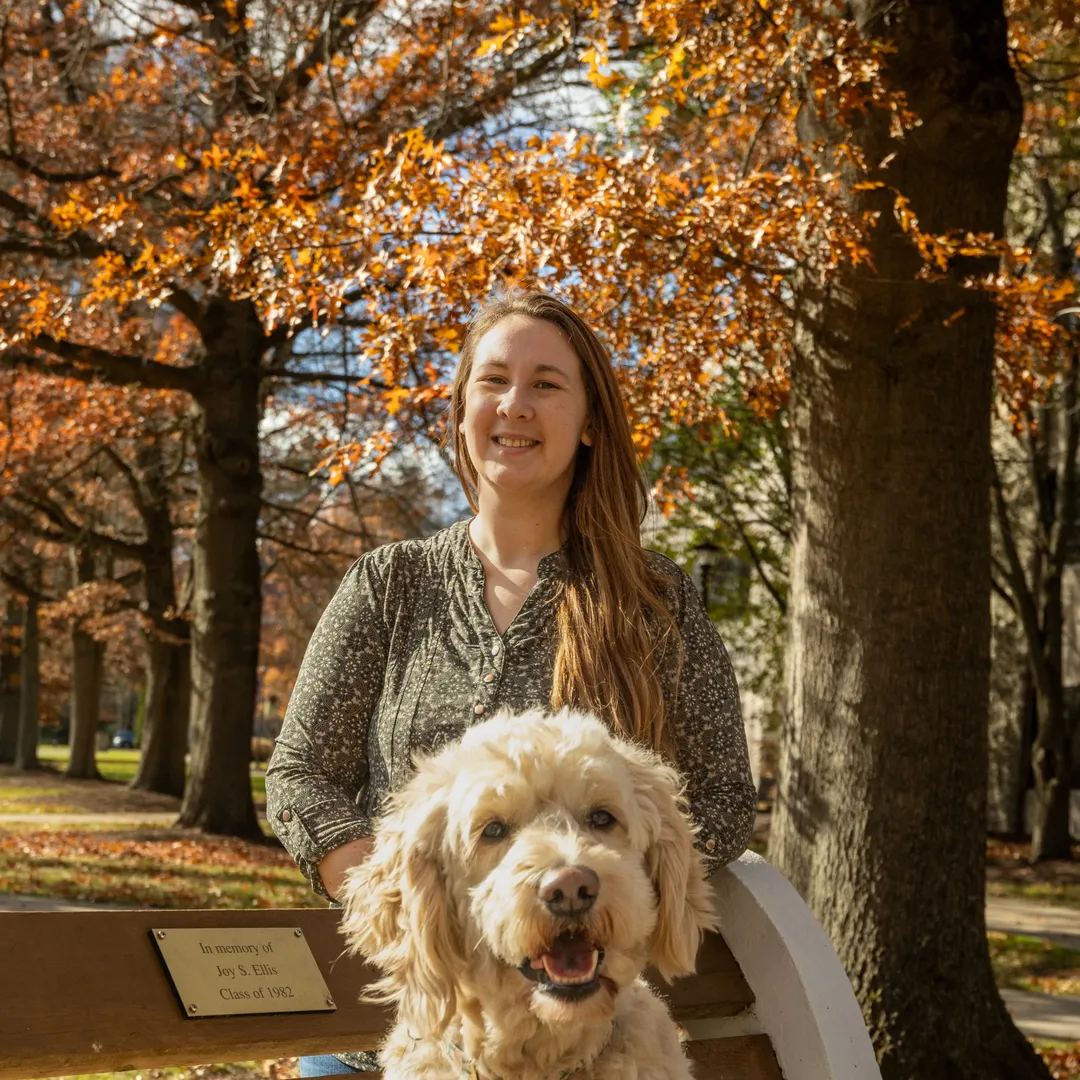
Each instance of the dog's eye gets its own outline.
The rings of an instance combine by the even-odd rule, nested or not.
[[[596,809],[591,812],[588,819],[590,827],[601,830],[605,830],[610,828],[616,824],[616,819],[609,811],[602,809]]]
[[[503,821],[497,819],[489,822],[484,828],[481,833],[482,839],[489,841],[498,841],[503,839],[509,834],[509,826]]]

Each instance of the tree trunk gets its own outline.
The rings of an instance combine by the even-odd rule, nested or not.
[[[188,624],[175,616],[176,592],[172,561],[173,533],[164,461],[158,444],[145,445],[139,460],[143,478],[140,487],[140,509],[146,531],[143,560],[146,598],[148,673],[139,765],[131,787],[180,796],[184,795],[190,704],[190,637]]]
[[[27,599],[25,607],[20,672],[20,717],[15,762],[16,768],[29,771],[40,767],[37,755],[40,729],[40,686],[38,605],[36,597],[31,596]]]
[[[20,661],[23,614],[23,605],[15,595],[7,594],[4,605],[4,622],[0,632],[0,764],[13,764],[15,759],[20,718]]]
[[[860,999],[886,1080],[956,1080],[1049,1075],[1009,1017],[994,986],[987,950],[984,913],[989,671],[990,442],[994,309],[987,297],[964,290],[955,279],[986,266],[956,266],[941,281],[916,280],[921,259],[896,222],[887,190],[856,190],[846,174],[846,194],[854,210],[882,210],[869,241],[873,271],[865,263],[824,288],[802,274],[792,379],[794,512],[788,686],[771,854],[825,925]],[[958,0],[899,5],[883,0],[855,0],[849,5],[863,35],[890,45],[890,72],[923,122],[902,144],[891,141],[884,117],[869,113],[852,133],[826,129],[807,106],[803,132],[832,146],[853,139],[872,164],[892,159],[875,176],[907,195],[923,229],[1001,233],[1010,160],[1020,123],[1021,99],[1008,61],[1002,1]]]
[[[145,715],[139,766],[130,786],[134,788],[181,796],[185,787],[185,770],[191,700],[190,689],[191,645],[156,639],[152,631],[148,641],[148,672]]]
[[[1057,684],[1050,687],[1048,694],[1036,693],[1037,734],[1032,759],[1037,798],[1032,825],[1031,855],[1035,861],[1071,858],[1070,827],[1070,807],[1072,772],[1072,759],[1067,730],[1064,698],[1059,673]]]
[[[1032,765],[1032,750],[1033,734],[1036,730],[1035,707],[1035,695],[1032,677],[1028,667],[1025,672],[1023,699],[1019,717],[1020,731],[1020,752],[1019,773],[1020,777],[1017,800],[1017,819],[1019,823],[1018,835],[1023,835],[1027,833],[1028,801],[1029,783],[1033,772]]]
[[[203,321],[203,339],[207,349],[207,387],[196,400],[196,455],[200,480],[196,525],[194,616],[192,628],[192,694],[190,771],[179,823],[226,835],[262,836],[250,792],[250,751],[256,695],[261,606],[261,571],[256,543],[262,484],[258,439],[261,406],[260,362],[267,343],[253,303],[218,299],[212,302]]]
[[[1071,859],[1070,824],[1073,734],[1071,717],[1065,703],[1064,670],[1064,566],[1072,547],[1076,518],[1077,445],[1080,438],[1080,419],[1077,415],[1080,358],[1077,354],[1077,324],[1070,315],[1067,326],[1074,337],[1065,371],[1052,391],[1052,400],[1042,412],[1042,429],[1035,438],[1044,442],[1043,452],[1031,455],[1032,474],[1039,491],[1040,535],[1046,542],[1045,570],[1038,595],[1040,639],[1037,634],[1029,635],[1030,664],[1036,689],[1036,736],[1032,759],[1037,795],[1036,811],[1032,831],[1032,857],[1036,860]],[[1048,204],[1055,251],[1056,276],[1068,282],[1072,276],[1074,258],[1072,247],[1062,236],[1063,224],[1051,191]]]
[[[101,778],[96,766],[96,741],[100,712],[100,695],[104,648],[76,621],[72,627],[72,682],[71,693],[72,717],[69,748],[70,752],[66,773],[67,777],[97,779]],[[75,549],[73,555],[76,584],[84,584],[94,580],[96,567],[95,553],[91,547],[82,546]]]

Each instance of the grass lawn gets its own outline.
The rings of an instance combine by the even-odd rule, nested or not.
[[[1052,861],[1034,864],[1030,862],[1030,847],[1027,843],[990,839],[987,843],[987,894],[992,896],[1011,897],[1080,909],[1080,845],[1074,845],[1072,861]]]
[[[5,786],[0,779],[0,814],[47,813],[62,814],[82,812],[77,802],[64,801],[68,793],[67,789],[60,784],[28,786]]]
[[[297,1059],[293,1057],[268,1061],[196,1066],[188,1068],[178,1067],[109,1073],[84,1074],[62,1078],[56,1080],[180,1080],[185,1077],[194,1080],[285,1080],[298,1076]]]
[[[1080,995],[1080,951],[1055,944],[1040,938],[990,931],[987,936],[995,979],[999,987],[1055,994]]]
[[[85,830],[80,828],[40,829],[36,826],[17,825],[0,831],[0,892],[160,908],[246,908],[323,906],[285,851],[276,843],[254,843],[231,838],[209,837],[193,831],[162,828]]]
[[[289,856],[270,835],[265,820],[260,823],[268,843],[254,843],[204,835],[196,831],[170,827],[181,801],[173,796],[134,790],[120,781],[133,775],[138,762],[138,751],[111,750],[97,753],[98,766],[107,780],[73,780],[59,772],[67,762],[67,747],[44,747],[41,771],[27,774],[0,765],[0,813],[35,816],[33,821],[0,823],[0,892],[167,908],[228,907],[293,907],[320,904]],[[124,817],[114,822],[72,823],[70,819],[56,820],[62,815],[122,813]],[[252,784],[256,806],[265,805],[263,774],[259,773]]]
[[[141,755],[139,750],[110,749],[97,752],[95,756],[97,767],[103,779],[119,783],[127,784],[134,778]],[[69,757],[69,748],[65,746],[54,746],[47,745],[39,747],[38,756],[40,761],[53,767],[62,772],[66,768]],[[264,771],[260,769],[251,771],[251,782],[253,797],[265,799],[265,778]]]

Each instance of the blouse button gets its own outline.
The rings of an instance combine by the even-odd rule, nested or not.
[[[477,715],[482,715],[485,711],[485,706],[482,704],[476,704],[474,708],[474,713]]]
[[[495,676],[493,672],[489,672],[483,676],[483,681],[486,683],[490,683],[494,680]]]
[[[715,849],[716,843],[713,838],[709,838],[705,843],[706,850],[711,852]]]
[[[500,644],[497,642],[492,645],[491,650],[491,655],[494,657],[498,655],[501,648]]]
[[[291,820],[292,815],[290,809],[286,809],[281,812],[280,817],[282,821],[287,822]]]

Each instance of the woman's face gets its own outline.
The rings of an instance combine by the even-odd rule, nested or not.
[[[576,455],[581,444],[590,445],[586,391],[579,358],[559,328],[548,321],[514,314],[501,321],[479,340],[465,389],[464,414],[460,429],[477,475],[480,493],[487,487],[504,494],[555,495],[565,499],[571,485]]]

